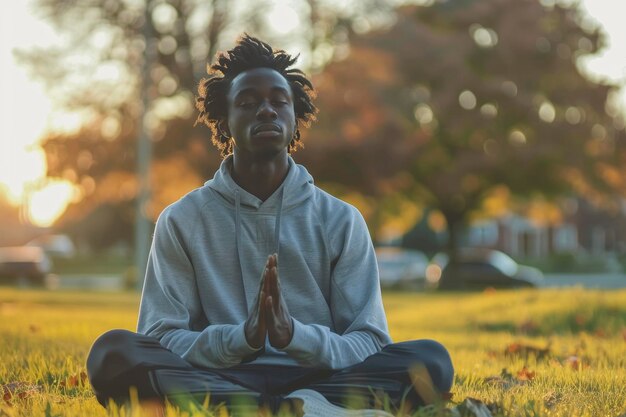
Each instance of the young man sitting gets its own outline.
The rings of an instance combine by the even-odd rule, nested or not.
[[[273,413],[286,403],[305,416],[390,416],[380,409],[380,399],[387,395],[393,406],[415,407],[434,401],[451,387],[454,369],[446,349],[432,339],[391,344],[382,302],[375,253],[365,222],[357,209],[317,188],[307,170],[289,156],[300,144],[300,128],[313,120],[317,110],[312,101],[313,86],[301,71],[292,68],[295,58],[245,34],[234,48],[218,56],[207,79],[201,81],[197,100],[198,120],[212,128],[214,142],[225,157],[214,178],[163,210],[158,220],[148,263],[139,316],[138,333],[121,330],[108,331],[94,343],[87,362],[89,378],[99,401],[104,405],[108,400],[127,401],[130,388],[134,386],[140,399],[163,399],[186,395],[209,398],[212,404],[225,403],[234,409],[241,401],[269,408]],[[343,408],[351,398],[360,398],[363,410],[356,411]]]

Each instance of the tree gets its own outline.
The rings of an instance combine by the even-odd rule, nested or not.
[[[321,114],[308,148],[312,159],[329,159],[332,168],[314,172],[319,181],[332,181],[331,175],[342,168],[349,172],[350,185],[375,198],[378,205],[387,196],[397,199],[398,193],[425,206],[437,209],[446,218],[451,256],[456,253],[460,231],[491,193],[504,187],[512,194],[526,198],[539,195],[551,198],[585,187],[602,192],[614,190],[608,173],[618,169],[615,150],[620,145],[611,118],[605,111],[607,96],[617,86],[592,82],[582,74],[577,64],[579,58],[596,52],[603,46],[604,38],[598,28],[583,29],[581,15],[576,9],[559,6],[545,7],[535,0],[462,0],[451,2],[438,2],[429,7],[410,6],[401,8],[396,22],[389,28],[354,37],[351,41],[351,53],[346,60],[329,65],[318,80]],[[326,155],[328,146],[346,156],[344,161]]]
[[[206,63],[219,50],[233,43],[242,29],[270,40],[279,47],[287,48],[294,39],[300,47],[308,45],[311,66],[322,67],[330,58],[334,45],[346,38],[341,36],[357,17],[389,10],[383,0],[361,1],[354,10],[339,10],[340,6],[326,0],[304,0],[291,2],[292,7],[300,12],[300,23],[294,30],[299,36],[279,36],[267,27],[265,11],[275,8],[272,1],[220,0],[37,0],[35,9],[67,37],[68,43],[51,50],[34,49],[20,54],[37,78],[44,80],[54,101],[66,110],[80,114],[83,121],[77,129],[50,131],[42,142],[47,158],[49,176],[65,178],[76,184],[82,195],[79,203],[69,209],[65,216],[65,222],[73,222],[102,205],[108,210],[117,204],[123,212],[136,197],[138,186],[135,170],[137,161],[136,148],[142,110],[142,62],[147,49],[154,57],[149,73],[150,102],[144,119],[153,141],[152,198],[148,213],[153,220],[164,207],[211,176],[220,162],[218,152],[207,152],[210,145],[208,128],[194,125],[196,114],[194,103],[197,82],[206,75]],[[132,240],[132,230],[121,223],[110,223],[110,230],[119,240]],[[149,18],[145,26],[145,7],[149,8]]]

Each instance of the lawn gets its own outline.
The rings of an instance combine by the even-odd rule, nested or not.
[[[456,377],[449,408],[469,397],[480,399],[494,410],[494,415],[536,417],[563,417],[567,416],[616,417],[626,412],[626,291],[592,291],[576,288],[564,290],[495,291],[469,294],[386,293],[384,297],[392,336],[397,341],[420,338],[434,338],[449,347],[456,369]],[[138,415],[130,409],[114,410],[110,415],[96,402],[84,380],[84,361],[91,343],[101,333],[112,328],[134,329],[139,296],[134,293],[101,293],[28,291],[0,288],[0,394],[0,416],[37,416],[56,417],[77,416]],[[439,408],[419,411],[416,416],[446,415]]]

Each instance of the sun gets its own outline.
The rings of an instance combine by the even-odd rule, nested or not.
[[[28,203],[28,214],[30,222],[36,226],[45,227],[51,226],[60,216],[64,212],[72,198],[75,192],[75,188],[69,183],[65,181],[52,181],[40,190],[34,192],[29,196]]]

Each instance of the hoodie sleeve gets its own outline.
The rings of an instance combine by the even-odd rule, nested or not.
[[[197,288],[194,270],[186,248],[183,234],[172,214],[171,205],[158,219],[148,261],[138,320],[138,332],[158,339],[162,345],[194,365],[215,368],[224,368],[238,364],[247,357],[258,351],[247,344],[244,332],[244,323],[212,325],[208,323],[203,312]]]
[[[325,326],[313,324],[304,324],[294,319],[294,331],[292,341],[283,350],[305,365],[336,369],[344,368],[361,362],[367,357],[377,352],[385,345],[391,343],[381,295],[375,252],[364,220],[361,215],[355,208],[351,207],[352,216],[333,216],[344,221],[348,217],[347,225],[329,225],[328,230],[336,230],[330,235],[331,251],[337,255],[332,265],[331,280],[330,307],[335,327],[334,331]]]

